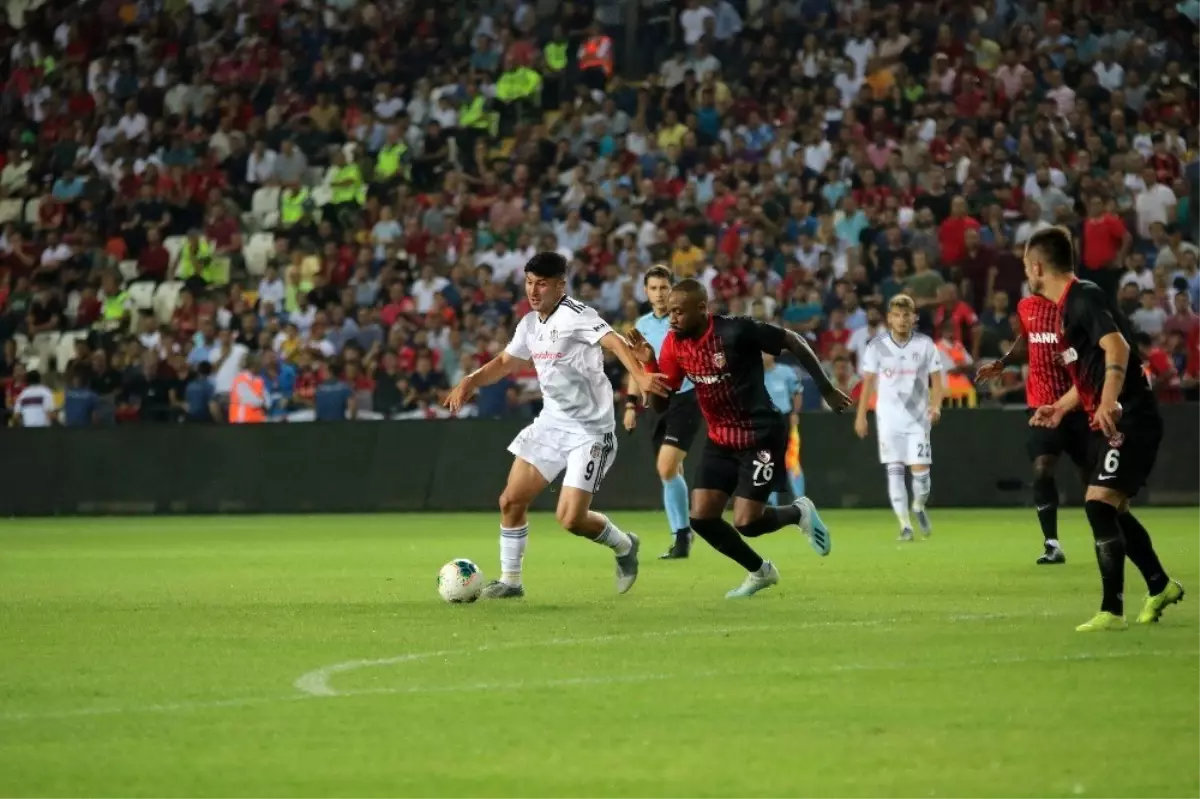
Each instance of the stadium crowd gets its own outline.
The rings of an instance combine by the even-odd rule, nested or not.
[[[573,294],[625,327],[647,310],[640,276],[655,262],[704,281],[721,310],[777,321],[809,336],[841,387],[854,388],[859,353],[882,323],[880,308],[899,291],[912,295],[947,364],[952,398],[961,403],[1024,403],[1020,366],[992,385],[973,386],[974,367],[1003,353],[1014,338],[1014,310],[1024,290],[1021,248],[1033,230],[1061,223],[1076,233],[1081,273],[1111,290],[1134,325],[1155,386],[1164,402],[1196,397],[1200,366],[1198,1],[958,0],[639,0],[585,2],[301,0],[9,0],[0,31],[0,368],[7,415],[28,425],[127,422],[436,417],[445,390],[504,346],[515,316],[526,312],[520,267],[533,252],[553,248],[571,259]],[[488,417],[532,413],[538,401],[531,373],[485,390],[469,412]]]

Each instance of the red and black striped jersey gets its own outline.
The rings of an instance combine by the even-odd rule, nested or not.
[[[665,337],[658,358],[659,369],[673,389],[678,389],[685,377],[693,382],[700,407],[708,428],[708,436],[716,444],[738,450],[756,448],[778,430],[781,423],[781,410],[774,406],[765,387],[762,353],[777,355],[782,351],[786,336],[784,329],[744,317],[733,317],[713,315],[703,333],[696,338],[685,338],[672,331]]]
[[[1062,347],[1060,342],[1062,327],[1058,306],[1050,300],[1038,294],[1021,299],[1017,307],[1019,331],[1026,338],[1029,370],[1026,386],[1027,404],[1032,408],[1052,404],[1068,392],[1072,386],[1070,374],[1055,360]]]

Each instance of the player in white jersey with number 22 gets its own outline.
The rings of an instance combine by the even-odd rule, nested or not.
[[[900,541],[913,541],[905,467],[911,468],[913,488],[911,507],[924,536],[931,535],[932,527],[926,507],[931,488],[932,451],[930,437],[931,426],[940,419],[944,390],[940,353],[932,339],[915,331],[916,309],[914,301],[906,295],[898,295],[890,301],[887,319],[888,331],[874,338],[864,350],[861,365],[864,381],[854,428],[861,439],[868,435],[867,413],[873,396],[878,396],[875,411],[880,460],[887,470],[889,499],[901,528]]]
[[[486,600],[523,597],[522,567],[529,529],[527,515],[531,502],[562,473],[564,477],[556,513],[559,523],[568,531],[611,548],[616,556],[616,584],[618,593],[629,591],[637,577],[639,538],[618,528],[604,515],[590,510],[591,500],[616,458],[613,388],[604,371],[602,348],[612,351],[625,366],[639,392],[666,395],[667,391],[660,377],[646,373],[625,341],[593,310],[566,295],[566,260],[555,252],[540,252],[525,265],[525,290],[533,310],[518,322],[508,347],[489,363],[465,377],[449,394],[445,404],[456,412],[481,386],[490,385],[534,363],[543,397],[543,409],[537,418],[515,438],[508,450],[515,456],[500,502],[501,520],[500,542],[501,578],[486,585],[483,595]]]

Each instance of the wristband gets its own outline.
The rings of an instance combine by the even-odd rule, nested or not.
[[[625,405],[627,409],[632,409],[636,410],[638,406],[638,403],[635,397],[627,396],[625,401]]]
[[[1110,364],[1106,366],[1106,371],[1116,371],[1122,373],[1126,372],[1126,367],[1118,364]]]

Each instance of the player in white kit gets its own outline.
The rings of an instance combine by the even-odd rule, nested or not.
[[[854,428],[861,439],[869,434],[867,414],[873,396],[877,395],[876,422],[880,459],[887,469],[889,499],[901,527],[900,541],[913,541],[905,466],[911,468],[913,489],[911,508],[924,535],[931,535],[932,527],[926,508],[931,488],[931,454],[930,429],[940,418],[944,392],[940,354],[931,338],[915,331],[916,309],[914,301],[903,293],[891,299],[887,318],[888,332],[875,337],[864,350],[861,365],[864,381]]]
[[[618,593],[626,593],[638,576],[638,537],[617,528],[607,517],[590,509],[591,500],[616,458],[613,388],[604,372],[602,348],[612,351],[630,373],[638,392],[667,395],[660,376],[646,374],[625,340],[591,308],[566,296],[566,260],[555,252],[542,252],[531,258],[525,267],[525,290],[533,310],[520,320],[506,349],[489,363],[465,377],[449,394],[445,404],[455,412],[482,386],[490,385],[534,363],[543,397],[543,410],[514,440],[508,449],[515,457],[506,486],[500,498],[501,525],[500,536],[501,578],[486,585],[482,597],[492,599],[523,597],[522,563],[528,535],[528,507],[560,474],[564,474],[556,515],[565,530],[613,549],[616,556],[616,585]]]

